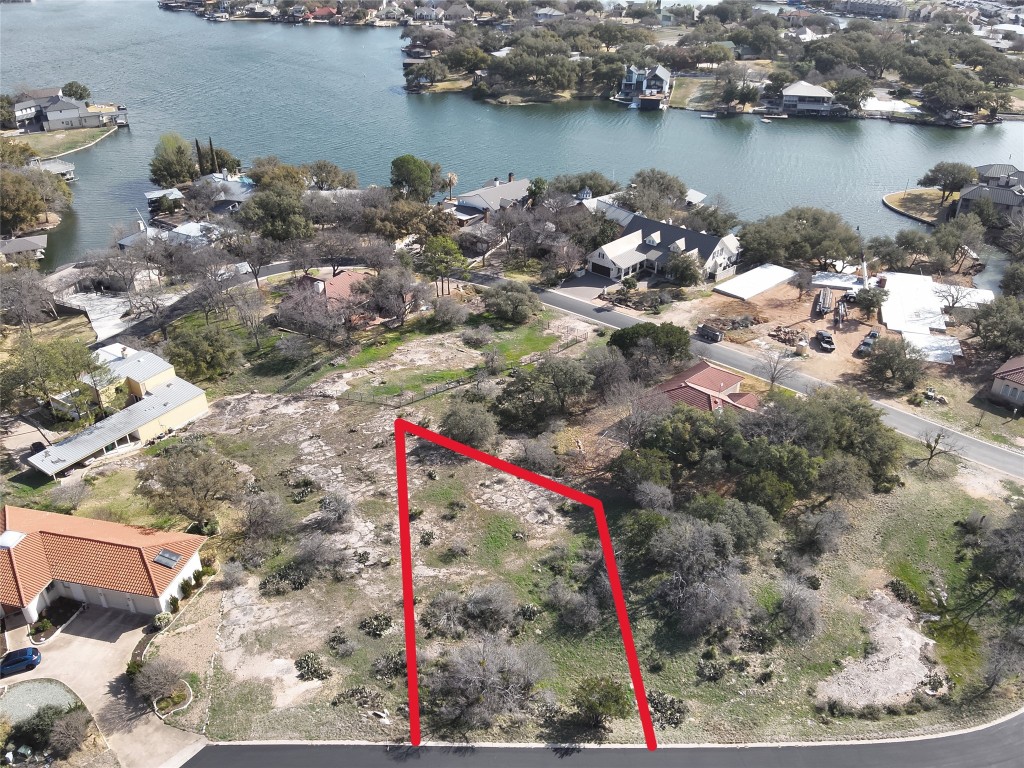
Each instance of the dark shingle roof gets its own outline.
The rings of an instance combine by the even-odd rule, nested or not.
[[[687,251],[696,247],[702,259],[706,262],[718,246],[722,238],[716,235],[703,233],[636,215],[629,222],[623,231],[621,237],[637,231],[641,232],[644,239],[656,232],[660,233],[660,243],[664,246],[685,238]]]

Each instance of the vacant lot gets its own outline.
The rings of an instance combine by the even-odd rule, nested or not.
[[[34,133],[17,137],[17,141],[25,142],[41,157],[51,157],[80,149],[116,131],[116,128],[85,128],[71,131],[48,132]]]

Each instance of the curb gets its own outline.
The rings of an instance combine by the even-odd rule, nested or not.
[[[168,717],[176,713],[184,710],[191,704],[195,697],[193,690],[187,680],[180,678],[178,682],[184,683],[188,691],[188,696],[185,702],[173,709],[165,713],[160,713],[155,700],[152,701],[152,706],[155,714],[162,722]]]
[[[37,642],[33,639],[31,634],[29,634],[29,640],[31,645],[36,646],[42,646],[60,635],[66,627],[67,627],[86,609],[87,604],[83,603],[79,608],[64,624],[57,628],[54,634],[44,640]]]

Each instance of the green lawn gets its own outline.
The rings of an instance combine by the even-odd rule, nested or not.
[[[34,133],[17,137],[17,141],[27,144],[41,157],[50,157],[79,149],[118,129],[115,128],[106,128],[89,128],[52,132]]]

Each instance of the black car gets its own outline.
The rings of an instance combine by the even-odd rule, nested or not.
[[[816,338],[822,350],[829,352],[835,351],[835,344],[832,335],[826,331],[822,330],[818,330],[816,333]]]
[[[867,356],[872,353],[876,338],[869,335],[861,343],[856,350],[856,353],[863,356]]]

